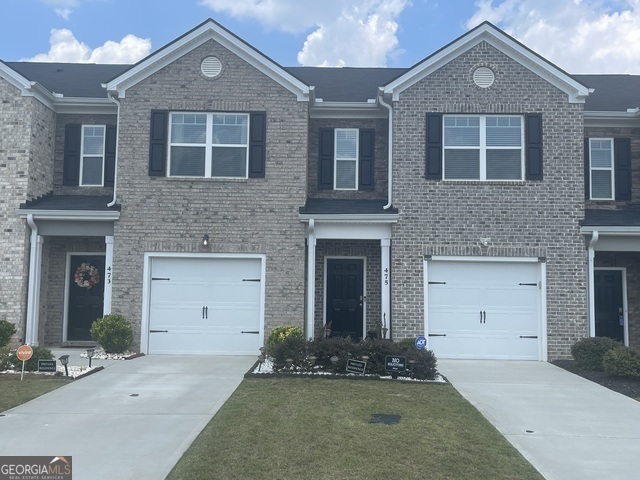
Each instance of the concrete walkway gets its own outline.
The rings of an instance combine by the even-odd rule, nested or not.
[[[73,464],[73,478],[98,480],[127,479],[164,479],[187,448],[240,383],[244,374],[255,361],[255,357],[145,356],[131,360],[111,362],[101,371],[72,383],[6,412],[0,419],[0,450],[4,456],[16,455],[71,456]]]
[[[466,399],[470,401],[523,455],[547,480],[637,480],[640,476],[640,403],[545,362],[438,360],[438,369]]]

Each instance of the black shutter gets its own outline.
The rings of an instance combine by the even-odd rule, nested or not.
[[[374,190],[374,162],[375,140],[375,131],[372,129],[361,129],[359,133],[359,189],[364,190]]]
[[[525,180],[541,181],[543,178],[543,147],[542,114],[527,114],[525,117],[525,161],[526,169]]]
[[[590,199],[590,145],[589,138],[584,138],[584,178],[585,198],[586,200]]]
[[[615,176],[615,200],[620,201],[631,200],[631,155],[630,138],[614,138],[614,154]]]
[[[250,130],[249,134],[250,140],[249,149],[249,178],[265,178],[266,148],[266,112],[252,112],[250,115]]]
[[[117,130],[116,126],[108,125],[106,129],[105,164],[104,179],[104,186],[109,187],[114,187],[115,173],[116,149]]]
[[[442,113],[426,113],[426,142],[425,179],[434,179],[438,180],[442,179],[443,136]]]
[[[167,110],[151,110],[150,133],[149,160],[149,176],[162,176],[166,175],[167,146],[168,142],[167,133],[168,135],[168,118],[169,114]]]
[[[321,129],[319,135],[319,147],[318,170],[318,189],[332,189],[333,187],[334,146],[334,129]]]
[[[66,124],[65,129],[64,160],[63,171],[63,185],[79,185],[79,179],[81,148],[81,137],[82,127],[78,124]]]

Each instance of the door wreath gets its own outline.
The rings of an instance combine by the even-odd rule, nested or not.
[[[75,282],[79,287],[84,288],[91,289],[92,287],[100,282],[100,275],[98,269],[94,266],[89,263],[82,263],[77,269],[74,275]]]

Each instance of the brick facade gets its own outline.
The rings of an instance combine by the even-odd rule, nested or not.
[[[394,105],[394,137],[401,140],[394,145],[394,205],[400,210],[400,220],[393,228],[392,280],[393,294],[392,320],[397,338],[421,335],[424,318],[423,297],[423,255],[547,257],[547,325],[549,358],[567,357],[572,342],[587,334],[584,242],[577,223],[583,216],[584,203],[582,155],[583,105],[568,103],[568,96],[483,41],[405,91]],[[521,114],[539,112],[543,114],[544,154],[544,181],[512,182],[450,181],[425,180],[425,112],[462,113],[502,113]],[[483,90],[472,82],[472,72],[479,66],[489,66],[496,74],[495,85]],[[490,247],[480,247],[480,237],[491,237]]]

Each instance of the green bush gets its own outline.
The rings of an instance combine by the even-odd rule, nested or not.
[[[12,323],[5,320],[0,320],[0,348],[5,346],[10,342],[11,338],[16,331],[15,325]]]
[[[275,328],[271,331],[267,339],[266,344],[268,349],[271,350],[274,346],[283,341],[287,338],[293,336],[302,339],[304,338],[302,330],[296,326],[284,325]]]
[[[0,347],[0,372],[10,369],[13,367],[10,363],[10,358],[11,352],[9,347],[7,346],[3,346],[5,347]]]
[[[603,356],[609,351],[621,345],[620,342],[607,337],[588,337],[580,340],[573,344],[571,348],[571,353],[575,361],[577,367],[584,370],[588,370],[603,371]]]
[[[413,342],[391,342],[387,340],[377,340],[365,342],[354,342],[349,338],[337,337],[307,341],[298,337],[290,337],[275,345],[270,352],[275,371],[320,372],[346,373],[346,366],[348,359],[362,360],[364,356],[368,357],[366,369],[367,374],[386,376],[390,374],[385,367],[386,356],[399,356],[406,357],[408,370],[400,375],[420,379],[434,379],[436,374],[436,358],[431,351],[422,349],[418,351]],[[335,365],[330,361],[333,356],[339,358]],[[286,359],[292,359],[291,368],[287,364]]]
[[[640,353],[625,347],[620,346],[606,352],[603,358],[603,366],[606,373],[616,376],[627,376],[640,377]]]
[[[109,314],[96,320],[92,325],[90,330],[91,338],[95,341],[108,353],[122,353],[128,350],[132,343],[133,339],[131,325],[122,314]]]
[[[54,356],[50,350],[46,348],[42,347],[32,347],[33,351],[33,354],[31,358],[25,362],[25,371],[38,371],[38,360],[53,360]],[[15,351],[10,353],[9,357],[8,362],[15,370],[22,370],[22,361],[18,359]]]

